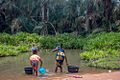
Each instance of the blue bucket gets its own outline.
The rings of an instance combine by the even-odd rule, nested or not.
[[[39,70],[38,70],[40,74],[45,74],[46,73],[46,69],[42,67],[43,68],[39,68]]]

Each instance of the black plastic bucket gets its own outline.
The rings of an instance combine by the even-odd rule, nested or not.
[[[77,66],[70,66],[72,65],[68,66],[68,72],[71,73],[78,73],[79,69],[79,67]]]
[[[33,74],[33,68],[31,67],[26,67],[24,68],[25,74]]]

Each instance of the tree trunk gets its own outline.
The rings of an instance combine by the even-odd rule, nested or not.
[[[87,10],[87,18],[86,23],[88,31],[88,33],[91,33],[93,29],[92,21],[93,22],[92,16],[94,11],[94,2],[91,0],[88,1]]]
[[[94,5],[93,7],[93,1],[89,0],[89,2],[87,6],[87,15],[90,16],[93,14],[93,9]]]
[[[108,21],[109,30],[111,31],[112,30],[110,24],[112,12],[112,1],[110,0],[103,0],[104,8],[104,16],[106,20],[107,23]]]
[[[43,4],[42,11],[42,20],[44,21],[48,21],[49,17],[49,13],[48,2],[46,2]]]

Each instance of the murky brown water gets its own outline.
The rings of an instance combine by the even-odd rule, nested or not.
[[[35,76],[30,75],[26,75],[24,72],[24,67],[29,66],[30,66],[29,61],[29,59],[30,53],[22,53],[21,55],[14,57],[4,57],[0,58],[0,80],[38,80],[40,79],[33,77]],[[79,74],[94,73],[106,72],[105,71],[107,70],[103,70],[87,67],[80,59],[80,55],[79,57],[80,50],[66,50],[66,54],[68,59],[68,63],[72,65],[76,65],[80,67],[80,69]],[[67,73],[67,68],[64,62],[64,72],[62,74],[58,73],[59,74],[55,74],[54,73],[55,63],[54,65],[55,59],[55,53],[52,53],[51,50],[42,50],[41,52],[40,50],[40,55],[44,62],[43,65],[46,69],[48,69],[51,74],[54,74],[54,75],[53,76],[59,75],[63,75]]]

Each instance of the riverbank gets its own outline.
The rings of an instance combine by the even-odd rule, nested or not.
[[[120,80],[120,71],[117,71],[115,72],[102,73],[94,74],[89,74],[79,75],[75,75],[73,74],[61,76],[53,77],[47,78],[42,80]],[[41,80],[41,79],[40,78],[40,80]]]

